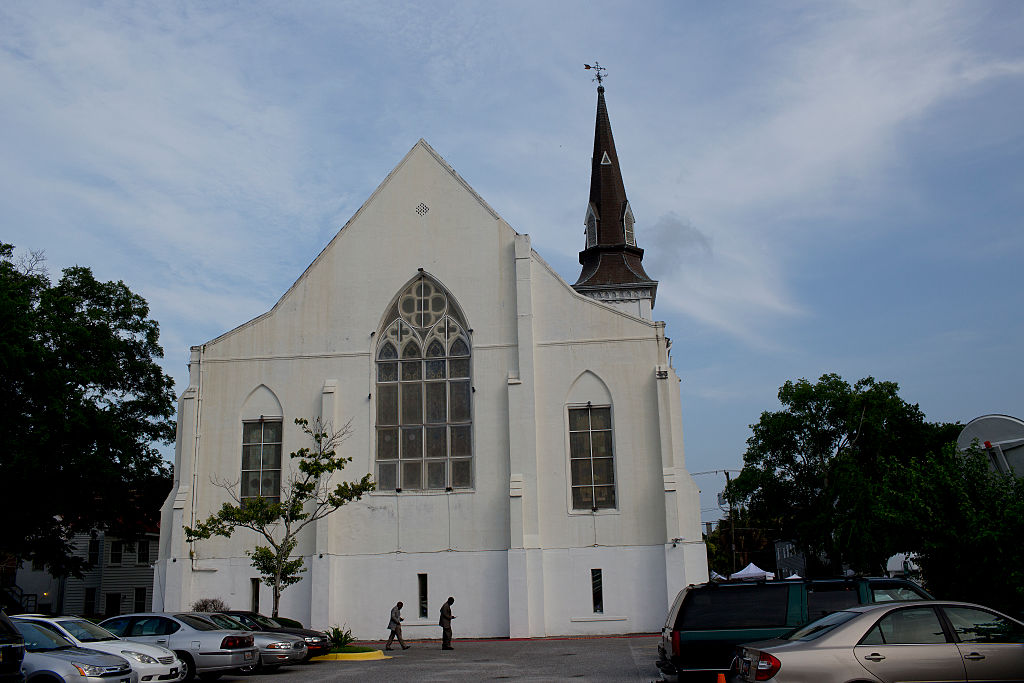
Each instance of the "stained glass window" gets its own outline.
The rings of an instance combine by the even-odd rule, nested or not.
[[[463,316],[442,286],[424,274],[398,295],[390,309],[376,351],[376,461],[378,490],[440,490],[472,487],[472,419],[471,342]]]

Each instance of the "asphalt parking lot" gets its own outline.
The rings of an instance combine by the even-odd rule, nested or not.
[[[224,680],[270,683],[298,682],[307,683],[341,680],[392,681],[484,681],[488,680],[559,681],[570,679],[585,681],[655,681],[661,678],[655,662],[657,655],[657,636],[645,636],[558,639],[454,641],[455,651],[441,651],[439,641],[409,641],[412,649],[386,652],[390,659],[370,661],[317,661],[281,669],[276,672],[243,678],[233,677]]]

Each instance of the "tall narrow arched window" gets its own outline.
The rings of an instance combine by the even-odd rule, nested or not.
[[[429,276],[422,273],[397,296],[385,317],[376,350],[376,456],[377,486],[380,491],[400,489],[408,491],[469,488],[473,486],[472,431],[471,343],[463,315],[445,289]]]

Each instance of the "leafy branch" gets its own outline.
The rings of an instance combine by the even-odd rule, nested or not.
[[[273,615],[277,616],[281,589],[299,581],[304,570],[302,557],[291,558],[300,532],[310,524],[329,515],[344,505],[374,490],[375,486],[369,473],[357,482],[332,483],[333,474],[343,469],[353,458],[337,455],[337,449],[351,434],[351,421],[336,431],[318,416],[311,424],[306,418],[296,418],[295,422],[312,444],[289,454],[293,464],[282,484],[279,499],[240,496],[238,481],[213,480],[214,484],[226,491],[232,502],[223,503],[219,511],[192,527],[183,527],[189,542],[214,536],[231,537],[236,528],[249,529],[263,538],[267,545],[258,545],[247,554],[267,585],[274,589]]]

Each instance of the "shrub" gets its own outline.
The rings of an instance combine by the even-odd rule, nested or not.
[[[219,598],[202,598],[192,603],[191,609],[195,612],[220,612],[229,610],[230,606]]]
[[[333,648],[339,648],[347,646],[355,640],[350,628],[344,627],[333,626],[326,632],[329,638]]]

